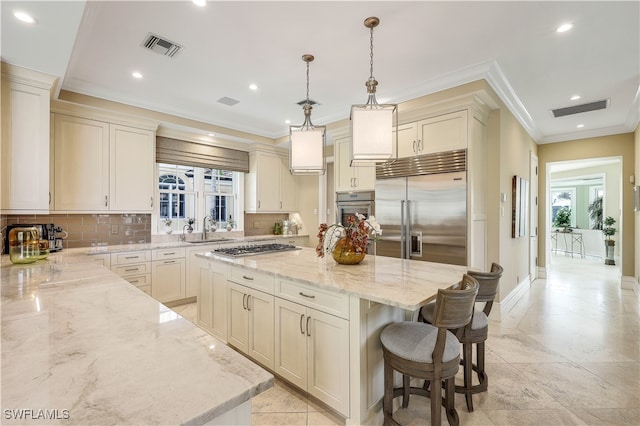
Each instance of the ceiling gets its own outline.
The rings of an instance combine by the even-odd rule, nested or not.
[[[298,102],[306,98],[306,66],[300,57],[307,52],[316,56],[310,67],[310,98],[318,103],[311,114],[314,124],[322,125],[347,118],[351,104],[366,103],[365,82],[369,76],[369,31],[362,23],[367,16],[379,16],[381,23],[374,31],[374,75],[379,82],[378,101],[397,103],[482,78],[486,79],[538,144],[634,131],[639,119],[640,47],[640,1],[500,2],[416,1],[412,2],[284,1],[210,1],[202,8],[189,1],[40,1],[1,1],[1,60],[61,77],[60,89],[115,101],[275,139],[289,134],[287,120],[300,125],[304,117]],[[185,47],[171,59],[140,46],[151,32]],[[609,108],[553,119],[551,109],[608,99]],[[22,10],[36,16],[37,24],[25,24],[14,19],[13,11]],[[555,29],[564,22],[574,23],[572,30],[558,34]],[[223,96],[240,101],[232,107],[218,102]],[[132,79],[133,70],[143,74],[143,79]],[[576,93],[582,97],[576,101],[569,100]],[[258,90],[249,89],[250,84],[257,84]]]

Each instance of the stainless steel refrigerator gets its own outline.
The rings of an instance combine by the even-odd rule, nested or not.
[[[378,165],[375,192],[375,216],[382,229],[382,235],[376,243],[376,254],[386,256],[460,265],[467,265],[466,233],[467,227],[467,219],[466,150],[459,150],[442,153],[432,154],[396,160],[388,164]]]

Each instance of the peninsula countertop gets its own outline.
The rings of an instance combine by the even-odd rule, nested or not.
[[[223,262],[243,268],[265,272],[279,278],[287,279],[357,296],[364,299],[412,311],[417,310],[435,297],[438,289],[447,288],[460,281],[467,268],[461,266],[369,255],[358,265],[341,265],[336,263],[329,254],[322,258],[317,257],[315,250],[311,248],[302,248],[298,250],[244,257],[232,258],[208,252],[199,253],[198,256],[218,262]]]
[[[6,255],[1,257],[2,379],[2,396],[3,424],[154,424],[205,423],[237,407],[273,385],[272,375],[97,263],[81,249],[74,249],[51,255],[49,259],[26,265],[12,265]]]

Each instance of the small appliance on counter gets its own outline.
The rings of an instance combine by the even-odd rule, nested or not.
[[[13,226],[7,236],[7,244],[11,262],[15,264],[19,264],[32,263],[38,260],[47,258],[49,254],[49,244],[48,240],[42,239],[39,230],[34,226],[22,225],[24,226]]]
[[[5,254],[9,253],[9,235],[12,229],[17,228],[27,228],[34,227],[38,232],[39,237],[38,239],[46,242],[49,252],[54,252],[62,250],[63,246],[63,239],[69,235],[60,227],[56,227],[53,223],[49,224],[16,224],[8,225],[6,229],[4,249],[5,249]]]

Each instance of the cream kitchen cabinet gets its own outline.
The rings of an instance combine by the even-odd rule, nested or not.
[[[213,250],[221,246],[221,243],[210,243],[212,244],[207,243],[195,244],[194,246],[185,248],[186,265],[185,286],[185,298],[198,297],[201,278],[201,272],[202,262],[201,258],[197,257],[196,254]]]
[[[56,211],[85,212],[117,211],[124,212],[151,212],[153,208],[154,180],[154,131],[113,124],[102,121],[55,113],[54,140],[54,207]]]
[[[169,302],[179,300],[185,298],[185,271],[186,265],[184,248],[172,248],[168,249],[156,249],[152,251],[152,270],[153,284],[151,293],[152,297],[161,302]]]
[[[274,371],[346,416],[349,415],[349,298],[347,294],[337,292],[279,278],[276,283],[275,318],[275,367]]]
[[[404,158],[419,155],[467,148],[467,111],[463,110],[431,117],[415,122],[399,125],[397,129],[398,137],[398,143],[397,150],[398,158]]]
[[[335,159],[334,176],[336,192],[365,191],[375,190],[375,180],[376,176],[375,165],[351,167],[350,162],[350,147],[351,141],[350,137],[336,139],[334,143],[334,155]]]
[[[8,64],[2,63],[2,87],[1,91],[2,107],[2,120],[0,144],[0,212],[4,214],[23,214],[28,213],[47,214],[50,207],[49,183],[50,179],[50,91],[57,78]]]
[[[216,271],[218,264],[211,262],[205,259],[197,258],[197,274],[199,279],[197,299],[197,319],[198,325],[225,343],[227,342],[228,288],[226,275],[224,271]]]
[[[265,276],[251,272],[244,272],[234,268],[228,281],[228,298],[229,302],[228,325],[228,343],[243,352],[262,365],[270,369],[274,369],[274,295],[237,283],[236,281],[250,282],[252,286],[256,285],[260,288],[273,288],[273,277]],[[238,272],[242,278],[238,279],[234,271]]]
[[[283,237],[282,241],[278,240],[278,242],[280,242],[284,244],[288,244],[293,245],[299,247],[308,247],[309,245],[309,236],[301,236],[293,235],[291,236],[287,236]]]
[[[249,160],[250,171],[245,178],[245,207],[247,212],[287,212],[297,210],[296,183],[288,168],[288,159],[275,153],[256,151],[250,153]]]
[[[147,294],[151,295],[152,289],[151,262],[152,256],[150,250],[137,251],[114,253],[110,254],[110,269],[130,283],[134,285],[139,289]]]

